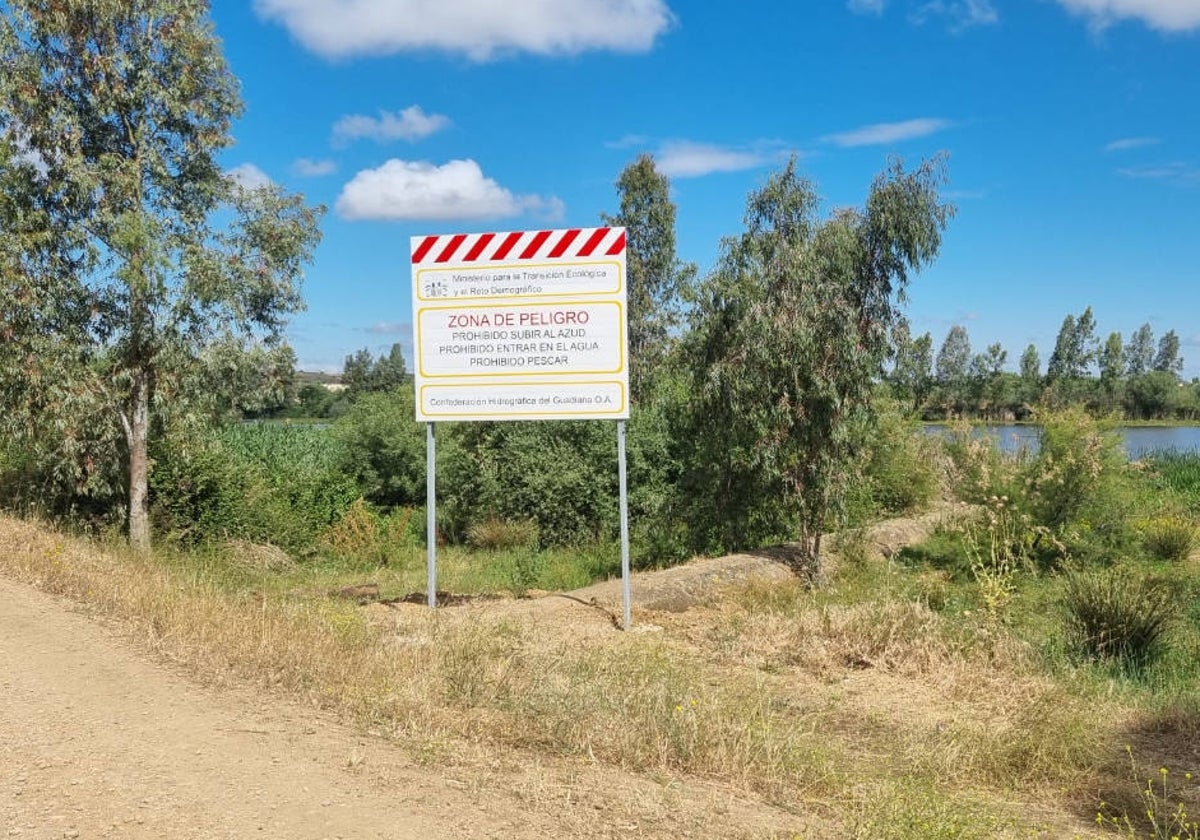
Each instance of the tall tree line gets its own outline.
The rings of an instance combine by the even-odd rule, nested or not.
[[[886,379],[892,394],[928,417],[967,416],[993,420],[1024,419],[1035,413],[1038,405],[1081,404],[1098,413],[1122,412],[1130,419],[1200,418],[1200,383],[1184,383],[1180,378],[1184,363],[1179,335],[1173,328],[1157,338],[1149,322],[1142,325],[1126,341],[1120,332],[1112,332],[1101,342],[1093,309],[1089,305],[1082,313],[1065,315],[1044,373],[1041,369],[1041,358],[1036,346],[1030,343],[1020,356],[1016,372],[1005,370],[1009,353],[997,342],[974,354],[966,326],[952,325],[931,362],[928,349],[933,341],[930,332],[913,339],[906,325],[896,335],[896,360]]]

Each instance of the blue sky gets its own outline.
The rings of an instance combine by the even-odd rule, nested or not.
[[[339,370],[344,356],[363,346],[380,353],[397,340],[411,347],[410,235],[596,225],[602,212],[616,211],[615,178],[639,152],[652,152],[673,183],[680,256],[708,270],[717,258],[721,237],[739,232],[746,195],[794,153],[830,208],[859,204],[891,153],[912,162],[941,151],[949,153],[948,197],[959,206],[938,262],[912,282],[908,311],[916,333],[932,331],[936,348],[956,322],[967,326],[975,351],[1000,340],[1013,368],[1026,344],[1037,344],[1045,366],[1064,315],[1093,306],[1101,338],[1118,329],[1126,338],[1142,323],[1181,334],[1188,378],[1200,375],[1200,0],[745,0],[739,3],[655,0],[220,0],[213,15],[232,68],[241,79],[247,109],[223,162],[248,182],[268,178],[329,207],[323,239],[304,283],[309,310],[295,319],[288,333],[303,369]]]

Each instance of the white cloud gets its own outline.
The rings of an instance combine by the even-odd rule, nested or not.
[[[666,176],[680,178],[697,177],[718,172],[731,172],[755,168],[767,164],[772,157],[764,151],[731,148],[683,140],[664,142],[655,157],[658,170]]]
[[[1116,140],[1109,143],[1104,147],[1106,152],[1121,151],[1155,145],[1161,142],[1158,138],[1150,137],[1130,137]]]
[[[253,190],[272,185],[270,177],[262,170],[252,163],[244,163],[227,171],[226,175],[246,190]]]
[[[533,195],[517,196],[486,176],[474,160],[453,160],[440,166],[425,161],[415,162],[393,159],[376,169],[360,171],[343,189],[336,203],[338,213],[349,220],[438,220],[489,219],[516,216],[527,212],[549,220],[561,218],[564,208],[560,199]]]
[[[335,161],[326,159],[320,160],[315,160],[307,158],[300,158],[293,162],[292,167],[293,173],[302,177],[318,177],[331,174],[336,171],[337,165]]]
[[[856,147],[878,145],[885,145],[928,136],[951,127],[953,123],[949,120],[938,118],[919,118],[898,122],[873,124],[850,131],[828,135],[820,139],[826,142],[843,147]]]
[[[426,114],[419,105],[413,105],[397,113],[380,110],[378,118],[362,115],[347,115],[338,120],[333,129],[334,143],[343,144],[356,139],[367,138],[381,143],[398,139],[414,141],[427,137],[449,126],[451,122],[448,117],[438,114]]]
[[[999,22],[999,16],[989,0],[932,0],[923,4],[913,11],[909,18],[915,23],[923,24],[935,18],[946,19],[951,32],[959,32],[976,26],[991,25]]]
[[[1200,185],[1200,167],[1180,162],[1173,162],[1166,164],[1125,168],[1118,170],[1119,174],[1129,178],[1147,180],[1156,180],[1186,186]]]
[[[657,37],[672,26],[675,18],[664,0],[520,0],[511,3],[494,0],[255,0],[254,9],[261,18],[281,23],[305,48],[329,58],[368,54],[387,54],[411,50],[438,50],[462,54],[475,61],[487,61],[499,53],[526,52],[545,55],[582,53],[591,50],[611,50],[621,52],[643,52],[652,48]]]
[[[1060,4],[1073,13],[1087,18],[1094,26],[1102,28],[1123,19],[1138,19],[1151,28],[1166,32],[1183,32],[1200,28],[1200,3],[1195,0],[1057,0]]]
[[[856,14],[866,14],[878,16],[882,14],[885,6],[885,0],[848,0],[847,7],[850,11]]]

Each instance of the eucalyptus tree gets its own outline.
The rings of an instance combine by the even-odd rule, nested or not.
[[[1109,335],[1099,355],[1099,362],[1101,387],[1110,406],[1114,405],[1124,375],[1126,362],[1124,345],[1121,333],[1115,331]]]
[[[1022,353],[1019,364],[1020,376],[1024,398],[1029,402],[1033,402],[1037,400],[1041,385],[1040,356],[1036,346],[1030,343]]]
[[[1007,352],[998,341],[987,347],[985,352],[973,356],[969,367],[970,389],[977,404],[986,403],[986,411],[990,417],[1002,409],[1002,405],[1006,398],[1005,387],[1006,382],[1003,376],[1003,368],[1007,360]]]
[[[172,415],[187,415],[196,398],[195,373],[212,343],[236,341],[246,346],[277,346],[288,315],[303,307],[297,281],[317,241],[319,211],[274,186],[246,189],[223,172],[216,155],[232,143],[231,125],[242,109],[237,81],[226,65],[204,0],[8,0],[0,26],[0,142],[7,148],[0,177],[4,232],[0,242],[0,311],[5,315],[1,370],[4,431],[16,436],[57,423],[63,442],[79,438],[84,428],[114,445],[76,454],[65,446],[47,456],[74,461],[82,481],[101,464],[118,459],[127,478],[129,539],[138,550],[148,549],[151,537],[148,511],[149,441]]]
[[[932,379],[933,359],[931,334],[927,332],[915,339],[911,337],[910,327],[906,319],[901,319],[895,331],[894,339],[895,351],[895,361],[888,377],[895,396],[910,401],[912,409],[916,411],[925,401],[929,394]]]
[[[943,400],[958,411],[962,410],[968,397],[970,378],[971,345],[967,329],[961,325],[954,325],[949,330],[938,352],[936,360],[936,379],[943,396]]]
[[[1177,333],[1172,329],[1162,336],[1159,342],[1152,366],[1153,370],[1178,375],[1182,372],[1184,361],[1180,353],[1180,340]]]
[[[676,205],[671,201],[669,179],[656,168],[653,156],[642,154],[622,171],[616,183],[620,199],[620,209],[616,215],[601,215],[606,224],[625,227],[627,243],[627,293],[631,396],[636,402],[642,396],[653,373],[664,360],[676,329],[681,323],[683,297],[695,274],[695,266],[678,261],[676,253]]]
[[[858,456],[857,435],[872,419],[872,394],[891,350],[891,340],[910,275],[935,259],[952,207],[939,202],[938,187],[945,180],[940,158],[907,171],[897,160],[875,179],[863,209],[843,209],[821,219],[816,188],[797,173],[794,160],[748,197],[744,233],[726,240],[718,266],[698,292],[687,349],[692,363],[695,434],[707,456],[697,459],[713,497],[741,506],[734,511],[716,510],[724,518],[714,538],[728,548],[753,536],[755,523],[769,516],[761,509],[746,509],[738,495],[744,491],[756,499],[783,499],[785,519],[799,531],[798,572],[819,574],[821,532],[840,508]]]
[[[1131,378],[1139,376],[1152,370],[1155,352],[1155,344],[1152,329],[1150,323],[1144,323],[1132,335],[1125,352],[1127,376]]]

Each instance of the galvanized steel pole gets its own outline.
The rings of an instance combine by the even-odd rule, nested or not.
[[[631,613],[630,548],[628,521],[627,477],[626,454],[626,429],[624,420],[617,420],[619,472],[619,502],[623,604],[624,629],[628,631],[631,627]]]
[[[434,423],[427,423],[427,567],[427,602],[430,609],[436,608],[436,553],[437,541],[436,518],[436,451]]]

